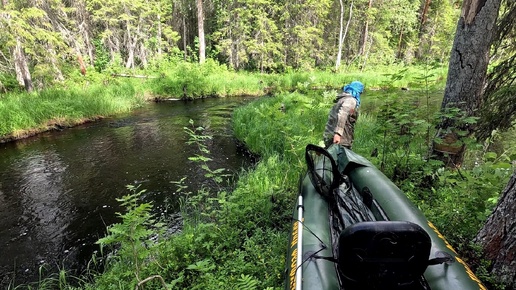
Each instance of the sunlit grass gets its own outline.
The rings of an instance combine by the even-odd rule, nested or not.
[[[276,94],[296,91],[303,94],[313,94],[314,89],[322,94],[326,91],[339,91],[345,84],[355,80],[361,80],[366,86],[363,105],[365,109],[377,107],[382,103],[381,96],[375,98],[374,95],[382,88],[395,90],[426,87],[428,92],[435,92],[437,87],[442,86],[445,70],[442,66],[413,66],[409,67],[393,66],[380,68],[376,71],[349,71],[343,68],[339,72],[325,71],[288,71],[282,74],[268,74],[252,72],[234,72],[210,59],[204,64],[181,62],[163,62],[157,70],[137,72],[149,78],[117,78],[92,72],[85,78],[75,78],[76,83],[67,82],[58,88],[48,89],[35,93],[6,94],[0,98],[0,137],[7,139],[16,139],[58,126],[66,127],[81,123],[87,120],[129,111],[142,104],[143,96],[151,96],[158,99],[177,98],[189,99],[209,97],[216,97]],[[437,99],[432,96],[422,95],[420,102]]]
[[[0,99],[0,135],[15,139],[57,127],[65,127],[83,123],[84,121],[130,111],[143,104],[143,99],[137,96],[132,86],[123,83],[114,85],[105,86],[97,85],[84,88],[76,87],[65,89],[49,89],[36,93],[11,94]]]

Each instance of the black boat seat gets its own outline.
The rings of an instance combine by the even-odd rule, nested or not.
[[[338,245],[338,266],[346,289],[419,289],[422,276],[428,265],[431,246],[430,237],[425,230],[418,225],[407,221],[373,221],[353,224],[342,231],[339,236]]]

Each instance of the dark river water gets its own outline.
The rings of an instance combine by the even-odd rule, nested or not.
[[[208,165],[211,169],[224,168],[234,174],[251,164],[251,159],[238,145],[231,132],[231,114],[234,108],[249,102],[249,98],[231,98],[198,100],[190,102],[176,101],[164,103],[150,104],[131,114],[103,120],[60,131],[48,132],[26,139],[0,145],[0,289],[5,289],[9,283],[19,284],[37,281],[41,268],[46,275],[59,268],[76,269],[83,267],[89,260],[95,248],[94,243],[106,233],[106,226],[119,221],[114,213],[122,211],[116,199],[130,193],[126,185],[138,185],[147,190],[143,200],[153,202],[157,214],[179,225],[177,185],[170,182],[186,177],[185,184],[189,186],[188,191],[194,191],[203,186],[211,186],[199,164],[187,159],[200,153],[196,147],[186,144],[190,137],[183,129],[192,119],[195,126],[205,127],[205,134],[214,137],[205,142],[213,159]]]

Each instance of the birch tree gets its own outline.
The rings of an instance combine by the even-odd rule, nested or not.
[[[363,55],[366,53],[368,40],[369,34],[369,21],[370,23],[369,16],[369,12],[371,9],[373,4],[373,0],[369,0],[368,5],[368,7],[366,15],[366,19],[363,28],[362,34],[360,40],[360,44],[359,55]]]
[[[199,63],[203,63],[205,62],[206,52],[206,48],[204,30],[204,19],[203,0],[197,0],[197,15],[198,27],[199,49]]]
[[[349,10],[349,15],[347,23],[345,29],[344,28],[344,7],[343,0],[339,0],[340,8],[340,26],[339,33],[338,46],[338,50],[335,68],[336,68],[336,71],[340,66],[341,62],[343,45],[349,28],[349,25],[351,21],[353,8],[353,0],[351,2]]]

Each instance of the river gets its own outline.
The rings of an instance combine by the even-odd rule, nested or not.
[[[183,128],[192,120],[195,126],[203,126],[205,134],[214,137],[205,143],[211,154],[210,169],[224,168],[233,174],[250,165],[252,161],[245,151],[237,145],[231,130],[231,114],[233,109],[248,102],[249,97],[196,100],[188,102],[176,101],[149,104],[130,114],[109,118],[60,131],[46,132],[33,137],[0,145],[0,289],[5,289],[11,282],[15,285],[38,281],[41,268],[45,276],[61,268],[73,270],[83,268],[97,248],[94,243],[105,234],[107,226],[118,221],[116,213],[122,211],[116,199],[129,193],[126,185],[134,185],[146,190],[143,200],[154,203],[156,213],[166,218],[173,224],[180,224],[177,187],[173,182],[185,177],[189,192],[209,184],[199,164],[187,159],[200,153],[196,147],[186,144],[190,137]]]

